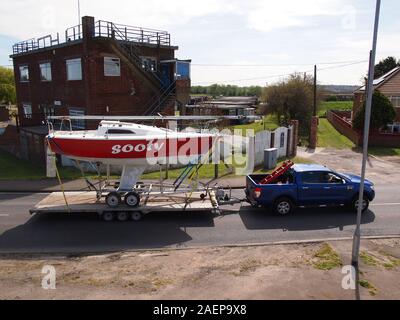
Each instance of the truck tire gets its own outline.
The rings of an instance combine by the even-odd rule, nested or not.
[[[355,212],[357,213],[358,209],[359,196],[355,196],[351,204],[351,209]],[[367,196],[365,194],[363,197],[363,205],[362,212],[364,212],[368,209],[369,205],[369,200]]]
[[[108,193],[105,199],[106,204],[110,207],[113,208],[118,207],[121,201],[121,197],[120,196],[117,192],[113,191],[113,192]]]
[[[276,215],[283,216],[290,214],[293,210],[293,206],[294,207],[292,202],[289,198],[283,197],[276,200],[273,206],[273,210]]]
[[[133,191],[131,192],[129,192],[125,195],[124,200],[125,204],[130,207],[136,207],[139,205],[140,201],[140,195],[137,193]]]

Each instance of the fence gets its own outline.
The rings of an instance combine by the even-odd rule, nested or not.
[[[262,131],[255,134],[254,141],[254,166],[259,166],[263,164],[264,160],[264,150],[270,148],[278,148],[278,157],[284,157],[294,155],[293,149],[294,141],[294,136],[295,132],[292,125],[288,127],[280,127],[273,131]]]

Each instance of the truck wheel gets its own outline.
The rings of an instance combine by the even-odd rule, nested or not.
[[[128,213],[124,211],[120,212],[118,212],[117,215],[117,220],[121,222],[127,221],[129,217]]]
[[[279,199],[275,201],[273,208],[274,212],[278,215],[282,216],[287,215],[291,213],[293,209],[293,205],[292,201],[288,198],[279,198]]]
[[[139,205],[140,201],[140,197],[138,193],[132,191],[132,192],[127,193],[124,198],[124,201],[127,206],[132,207],[136,207]]]
[[[106,204],[110,207],[113,208],[117,207],[120,203],[121,202],[121,198],[119,194],[116,192],[112,192],[108,193],[105,199]]]
[[[354,212],[358,212],[359,198],[358,196],[353,199],[351,207]],[[369,199],[364,195],[363,199],[362,208],[362,212],[364,212],[368,209],[369,205]]]
[[[103,221],[109,222],[114,220],[114,213],[109,211],[107,211],[103,213],[101,217],[102,217]]]
[[[136,212],[132,212],[131,215],[131,219],[134,221],[140,221],[142,217],[142,213],[138,211],[134,211]]]

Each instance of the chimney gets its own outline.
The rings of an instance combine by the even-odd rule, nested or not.
[[[90,38],[94,37],[95,31],[95,22],[94,17],[89,16],[85,16],[83,17],[82,18],[82,34],[84,39],[86,38]]]

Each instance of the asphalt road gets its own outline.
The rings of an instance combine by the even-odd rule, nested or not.
[[[276,241],[321,239],[352,236],[356,218],[355,214],[340,208],[299,209],[290,216],[278,217],[261,209],[254,209],[245,203],[241,206],[229,207],[233,212],[223,216],[214,216],[210,213],[159,213],[149,214],[140,222],[114,222],[108,223],[100,221],[96,214],[56,214],[52,213],[30,216],[28,211],[36,203],[46,196],[46,194],[22,194],[0,193],[0,253],[12,252],[47,253],[68,253],[99,252],[150,248],[259,243]],[[377,197],[362,218],[362,232],[364,236],[400,235],[400,193],[397,186],[376,185]],[[243,191],[236,190],[235,195],[243,198]]]

